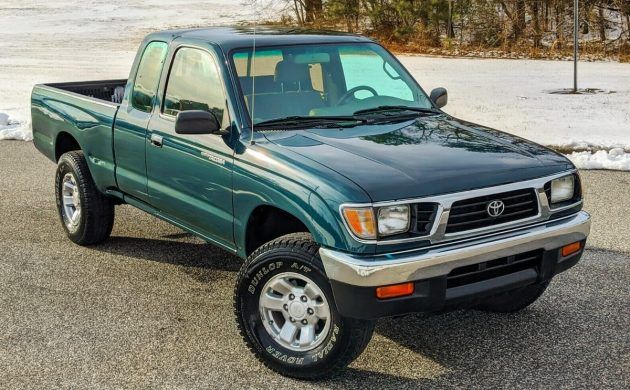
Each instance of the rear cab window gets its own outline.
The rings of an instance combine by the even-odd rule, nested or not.
[[[142,55],[138,68],[134,82],[131,98],[132,107],[144,112],[151,112],[159,81],[163,64],[168,50],[168,46],[165,42],[156,41],[148,43]]]

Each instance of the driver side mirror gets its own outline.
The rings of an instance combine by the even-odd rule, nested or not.
[[[443,107],[447,104],[448,100],[448,94],[446,89],[441,87],[432,90],[430,94],[430,99],[439,107],[437,108],[441,108]]]
[[[224,132],[220,130],[220,125],[218,120],[214,114],[210,112],[201,110],[189,110],[185,111],[180,111],[176,117],[175,126],[175,132],[178,134],[207,134],[218,133],[223,134]]]

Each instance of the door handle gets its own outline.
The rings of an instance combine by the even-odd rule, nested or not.
[[[150,138],[150,142],[152,146],[158,147],[162,147],[163,143],[163,137],[156,134],[151,134]]]

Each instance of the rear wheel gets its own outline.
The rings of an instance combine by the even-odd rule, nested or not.
[[[486,299],[480,304],[476,308],[483,311],[506,313],[516,312],[524,309],[533,303],[542,295],[549,284],[549,280],[548,281],[540,282],[514,290],[503,293]]]
[[[114,217],[114,202],[99,192],[94,183],[82,151],[72,151],[62,155],[58,163],[55,187],[58,212],[63,226],[70,240],[79,245],[87,245],[100,243],[109,237],[113,227]]]
[[[252,254],[239,273],[235,290],[235,312],[239,329],[247,345],[262,363],[280,374],[301,379],[315,379],[332,376],[341,371],[362,352],[370,340],[374,326],[373,322],[342,317],[336,310],[331,289],[318,254],[318,247],[307,233],[297,233],[284,236],[267,243]]]

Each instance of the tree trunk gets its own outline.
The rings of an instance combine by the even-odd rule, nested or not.
[[[293,1],[294,7],[294,9],[297,21],[299,25],[304,25],[304,18],[302,13],[303,9],[303,3],[299,0],[295,0]]]
[[[599,18],[598,19],[600,40],[603,42],[607,41],[606,40],[606,20],[604,14],[604,10],[602,5],[600,5],[598,10],[598,14]]]
[[[516,0],[516,9],[515,16],[516,20],[514,22],[514,40],[515,42],[519,40],[523,34],[526,24],[526,19],[525,0]]]
[[[546,1],[544,4],[544,10],[543,23],[543,27],[544,31],[549,31],[550,27],[550,21],[549,23],[550,18],[549,13],[549,3]]]
[[[321,15],[323,8],[323,4],[322,0],[304,0],[305,16],[305,20],[307,23],[311,23],[315,22],[319,19],[319,15]]]
[[[459,45],[462,46],[464,41],[464,36],[465,24],[464,20],[467,19],[463,14],[463,10],[462,10],[460,10],[460,28],[459,41]],[[462,9],[463,9],[463,5],[462,4]]]
[[[557,3],[555,7],[555,12],[556,32],[556,36],[557,48],[560,49],[564,46],[564,17],[563,8],[561,3]]]
[[[450,0],[448,0],[449,9],[448,10],[448,14],[447,33],[447,37],[450,38],[454,38],[455,34],[454,32],[453,21],[453,2]]]
[[[532,13],[534,33],[534,47],[537,47],[536,48],[540,46],[540,42],[542,35],[540,27],[539,9],[539,5],[538,1],[534,1],[532,4]]]
[[[520,39],[526,23],[525,14],[525,0],[516,0],[514,12],[510,12],[510,10],[504,1],[500,2],[504,12],[510,21],[512,26],[512,30],[511,37],[513,42],[516,42]]]

